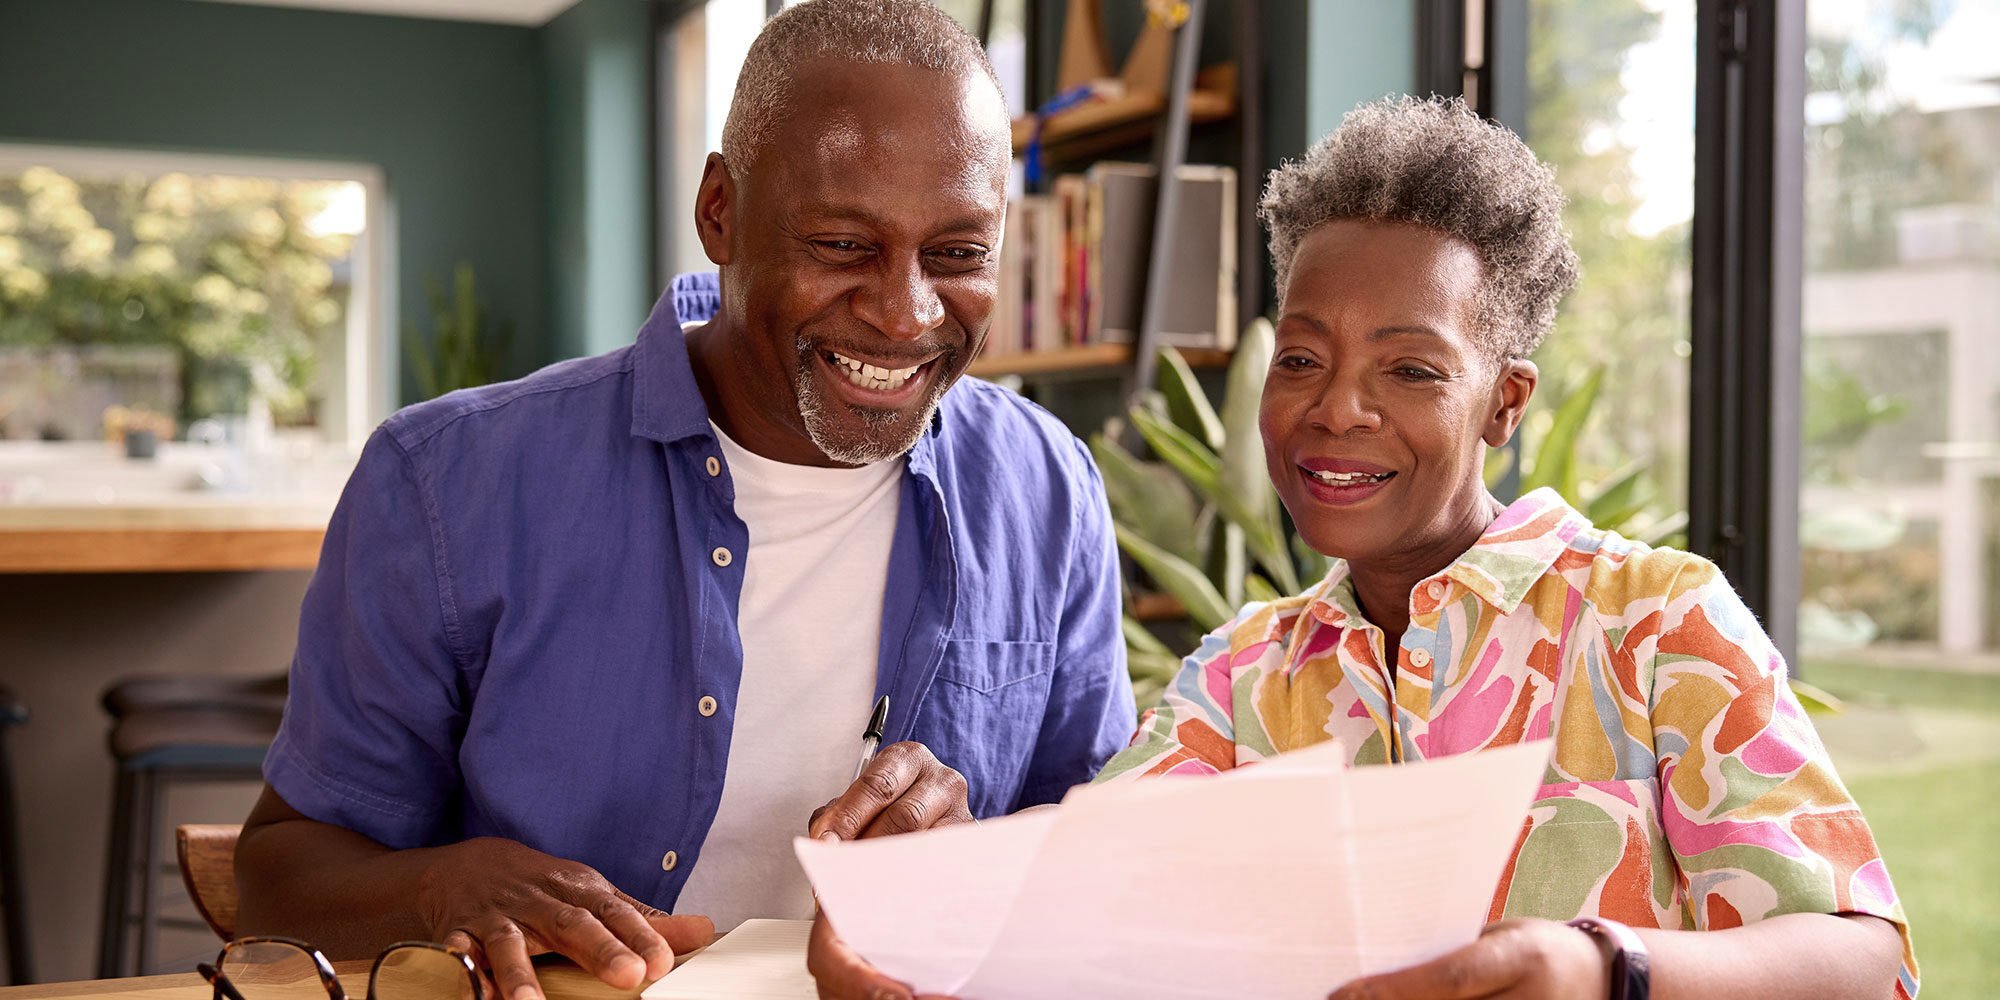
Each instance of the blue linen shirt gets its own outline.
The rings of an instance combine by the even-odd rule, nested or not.
[[[397,412],[372,435],[334,513],[302,611],[287,712],[264,766],[267,782],[297,811],[400,849],[495,835],[592,866],[631,895],[669,910],[698,859],[721,796],[742,662],[739,628],[791,628],[787,621],[738,622],[748,530],[734,512],[731,479],[694,378],[679,322],[707,320],[718,306],[713,275],[678,278],[629,348],[557,364],[518,381],[462,391]],[[892,698],[886,740],[918,740],[967,778],[972,813],[984,818],[1059,799],[1127,743],[1136,722],[1122,648],[1117,553],[1098,473],[1081,443],[1047,412],[1001,388],[966,378],[946,392],[934,421],[908,456],[884,602],[875,692]],[[867,706],[827,706],[855,717],[857,744]]]

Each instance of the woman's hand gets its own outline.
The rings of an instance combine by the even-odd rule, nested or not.
[[[1473,998],[1549,998],[1553,1000],[1599,1000],[1609,994],[1609,970],[1605,955],[1592,936],[1563,923],[1538,919],[1518,919],[1489,924],[1476,942],[1427,963],[1350,982],[1331,994],[1328,1000],[1396,1000],[1401,997],[1428,1000],[1469,1000]]]
[[[806,968],[814,976],[821,1000],[911,1000],[914,994],[909,986],[883,975],[840,940],[822,912],[815,916],[809,943]],[[950,998],[926,996],[917,1000],[950,1000]]]

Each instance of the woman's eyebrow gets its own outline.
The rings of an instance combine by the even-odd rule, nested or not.
[[[1443,334],[1431,327],[1422,325],[1393,325],[1375,329],[1367,335],[1367,340],[1374,342],[1398,336],[1414,335],[1438,339],[1445,339]]]

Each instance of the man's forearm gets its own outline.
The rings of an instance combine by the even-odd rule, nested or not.
[[[237,847],[236,870],[240,896],[237,932],[245,934],[281,934],[309,941],[333,959],[369,958],[395,940],[429,939],[435,931],[426,924],[419,902],[419,892],[430,863],[440,849],[391,850],[355,832],[300,817],[247,826]]]
[[[1636,930],[1647,946],[1652,962],[1652,996],[1658,1000],[1701,1000],[1722,996],[1754,996],[1771,1000],[1832,1000],[1851,997],[1875,999],[1891,997],[1901,961],[1901,939],[1893,924],[1875,917],[1799,913],[1783,915],[1731,930],[1699,932]]]

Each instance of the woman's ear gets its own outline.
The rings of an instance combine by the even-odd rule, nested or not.
[[[1524,358],[1505,358],[1500,361],[1500,371],[1496,380],[1482,437],[1489,447],[1498,448],[1507,444],[1520,424],[1538,381],[1539,373],[1536,364]]]
[[[731,255],[730,249],[733,226],[733,208],[736,198],[734,179],[720,153],[710,153],[705,163],[694,208],[698,237],[709,260],[719,267],[729,264]]]

